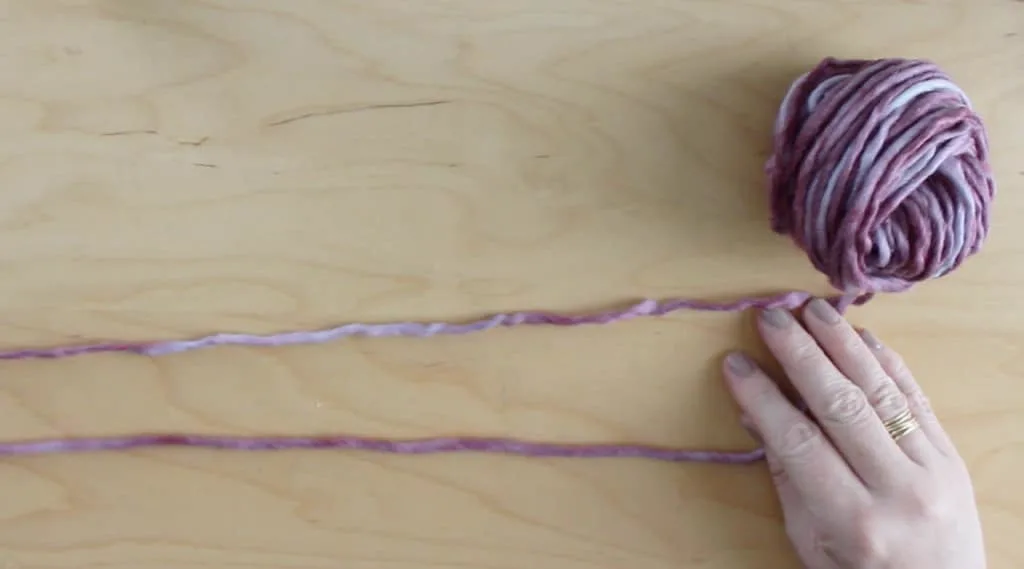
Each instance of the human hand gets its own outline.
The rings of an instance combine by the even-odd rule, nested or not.
[[[984,569],[986,562],[981,528],[969,472],[902,359],[866,332],[860,334],[824,300],[810,302],[799,323],[788,310],[768,310],[762,313],[757,326],[770,351],[777,359],[809,412],[803,413],[750,357],[736,352],[726,357],[724,368],[727,383],[742,411],[741,422],[765,447],[768,466],[781,503],[787,533],[806,569]],[[920,426],[901,437],[891,435],[885,424],[909,410]]]

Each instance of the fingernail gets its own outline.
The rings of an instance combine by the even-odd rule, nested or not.
[[[740,424],[743,429],[759,444],[763,444],[763,440],[758,431],[749,417],[745,415],[741,415],[740,420]]]
[[[743,354],[738,352],[734,352],[729,354],[726,358],[726,364],[730,370],[738,377],[745,377],[749,376],[755,371],[756,367],[754,363],[750,358]]]
[[[811,301],[808,306],[813,315],[819,319],[829,324],[835,324],[840,321],[840,317],[837,311],[825,300],[818,298]]]
[[[869,331],[865,329],[861,329],[859,333],[863,340],[871,349],[878,350],[882,349],[882,345],[880,341]]]
[[[793,322],[793,318],[789,311],[776,308],[771,308],[762,312],[761,316],[764,321],[770,325],[777,328],[785,328]]]

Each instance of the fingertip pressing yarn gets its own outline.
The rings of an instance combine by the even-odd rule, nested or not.
[[[879,292],[900,292],[922,281],[942,277],[980,249],[988,233],[989,210],[995,194],[985,131],[964,93],[931,62],[904,59],[840,60],[829,58],[794,82],[784,98],[775,125],[773,152],[765,166],[769,187],[773,231],[790,236],[841,295],[832,300],[842,312],[852,304],[862,304]],[[230,450],[342,449],[403,454],[454,452],[487,452],[539,457],[631,457],[655,460],[743,464],[763,459],[763,450],[724,452],[661,448],[642,445],[537,443],[505,438],[441,437],[415,440],[375,439],[349,435],[281,437],[261,436],[211,436],[180,434],[142,434],[102,438],[62,438],[0,443],[0,456],[125,449],[149,446],[184,446]],[[428,337],[444,334],[470,334],[501,327],[532,325],[575,326],[608,324],[640,317],[662,316],[679,310],[732,311],[772,307],[796,308],[811,296],[804,291],[718,302],[684,298],[644,301],[619,309],[580,315],[536,311],[502,312],[467,322],[351,323],[320,330],[303,330],[265,335],[218,333],[190,340],[171,340],[138,344],[118,342],[0,352],[0,360],[67,357],[102,352],[119,352],[154,357],[223,345],[272,346],[321,343],[348,337]]]
[[[981,248],[987,234],[990,208],[996,189],[988,159],[988,143],[982,121],[972,109],[968,97],[932,62],[905,59],[843,60],[828,58],[793,83],[783,101],[775,124],[774,151],[766,166],[769,182],[773,231],[789,235],[836,289],[848,294],[868,297],[877,292],[902,292],[916,283],[948,274]]]

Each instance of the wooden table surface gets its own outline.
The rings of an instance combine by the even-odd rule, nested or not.
[[[7,348],[118,339],[184,338],[220,330],[268,332],[362,320],[461,319],[509,309],[593,310],[652,296],[732,297],[797,288],[827,293],[824,279],[789,241],[769,232],[762,170],[776,108],[789,81],[824,57],[924,57],[940,63],[968,93],[989,127],[999,191],[987,247],[954,275],[856,309],[850,316],[904,353],[967,459],[976,480],[993,569],[1024,565],[1024,492],[1017,477],[1024,466],[1024,288],[1024,4],[1010,0],[913,1],[705,0],[314,1],[4,0],[0,6],[0,337]],[[408,457],[318,451],[255,454],[151,448],[132,452],[27,457],[0,461],[0,564],[1,568],[538,568],[723,569],[796,567],[763,466],[672,465],[633,460],[572,461],[474,455]],[[430,340],[364,339],[281,349],[218,348],[155,359],[120,354],[1,364],[0,421],[3,439],[160,431],[257,434],[350,433],[402,437],[454,433],[743,449],[751,447],[717,374],[718,359],[730,347],[757,348],[749,315],[690,314],[583,329],[521,328]]]

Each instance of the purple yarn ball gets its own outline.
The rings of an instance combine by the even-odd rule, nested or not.
[[[990,209],[995,193],[984,126],[963,91],[932,62],[905,59],[841,60],[829,58],[791,84],[776,120],[773,153],[765,167],[769,179],[773,231],[789,235],[836,289],[848,294],[865,295],[906,290],[916,283],[948,274],[981,248],[988,231]]]

